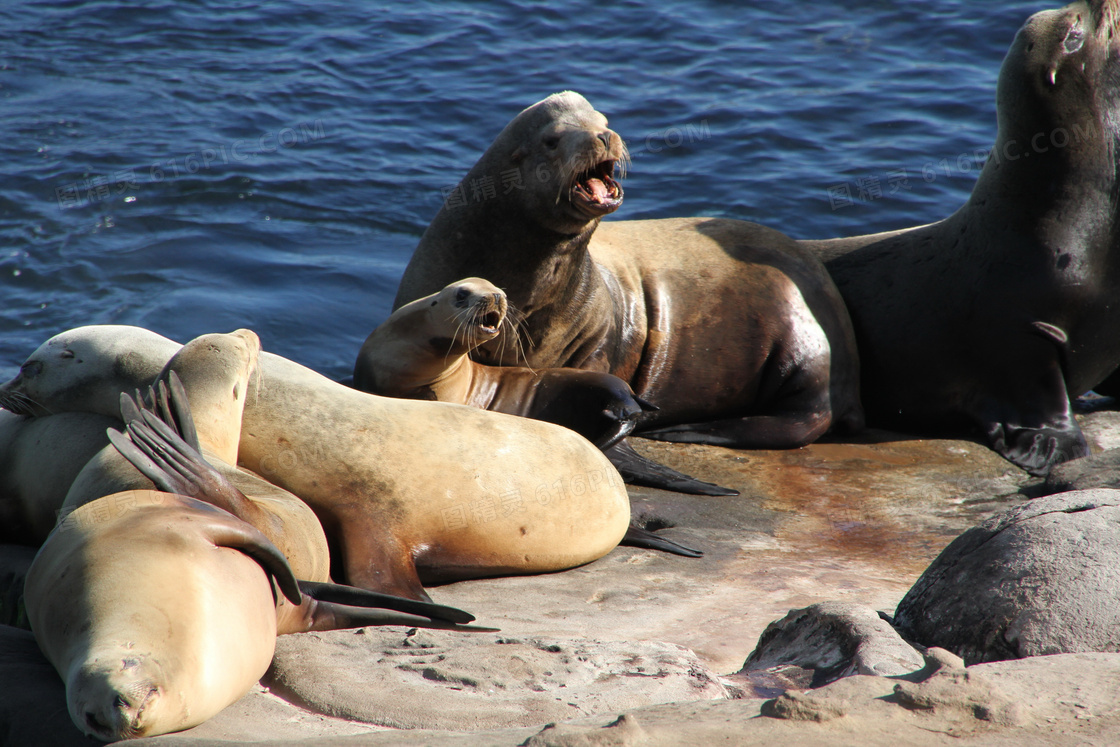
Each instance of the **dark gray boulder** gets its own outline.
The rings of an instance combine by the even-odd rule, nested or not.
[[[921,670],[925,664],[923,655],[904,641],[899,635],[874,609],[862,605],[840,602],[823,602],[806,608],[792,610],[783,618],[772,623],[764,630],[755,649],[748,657],[739,675],[746,676],[760,672],[782,673],[785,677],[791,677],[788,667],[806,670],[810,687],[820,687],[836,680],[856,674],[895,676]]]
[[[960,655],[968,664],[1058,653],[1120,651],[1120,491],[1103,489],[1062,493],[1038,499],[1000,513],[956,538],[934,561],[897,606],[894,624],[903,636],[924,646],[939,646]]]
[[[1046,495],[1062,492],[1103,488],[1120,489],[1120,449],[1110,449],[1105,451],[1058,465],[1052,470],[1043,486],[1037,489],[1041,494]]]

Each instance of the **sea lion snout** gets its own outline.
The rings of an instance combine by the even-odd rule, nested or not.
[[[113,741],[143,736],[151,730],[153,712],[161,697],[161,690],[154,680],[145,673],[143,662],[133,657],[116,660],[120,667],[101,666],[94,660],[77,670],[67,689],[68,706],[72,719],[87,736],[108,741]]]

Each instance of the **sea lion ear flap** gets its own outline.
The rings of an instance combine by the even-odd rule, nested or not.
[[[510,156],[510,159],[513,163],[518,164],[528,156],[528,148],[523,145],[519,145]]]
[[[285,597],[295,605],[301,605],[302,595],[297,581],[284,554],[258,530],[247,523],[235,519],[212,527],[210,538],[214,545],[238,550],[259,563],[267,575],[275,579],[277,585]]]

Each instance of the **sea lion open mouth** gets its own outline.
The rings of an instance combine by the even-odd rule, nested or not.
[[[476,320],[477,325],[484,333],[496,335],[503,318],[503,316],[497,309],[483,314]]]
[[[571,201],[577,206],[596,215],[604,215],[614,211],[622,204],[623,191],[620,185],[613,177],[616,166],[616,160],[610,159],[601,162],[581,173],[575,178],[571,191]]]
[[[470,323],[474,325],[477,331],[489,337],[497,336],[500,328],[505,319],[506,313],[506,304],[504,296],[499,293],[485,295],[473,301],[470,318]]]

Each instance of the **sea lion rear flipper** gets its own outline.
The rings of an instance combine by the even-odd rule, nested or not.
[[[672,469],[638,454],[624,439],[604,453],[622,476],[626,483],[669,490],[687,494],[714,496],[726,496],[739,495],[739,491],[702,481]]]
[[[162,490],[203,500],[226,510],[245,520],[253,505],[227,478],[207,462],[195,446],[198,442],[187,398],[173,371],[171,377],[170,398],[161,381],[160,394],[151,393],[162,418],[147,409],[139,398],[133,400],[126,394],[121,394],[121,412],[129,437],[112,429],[108,430],[110,441],[125,458]]]
[[[623,546],[627,546],[658,550],[686,557],[698,558],[703,556],[703,552],[689,548],[666,538],[661,537],[644,529],[631,525],[619,544]]]
[[[376,608],[399,611],[414,615],[460,624],[472,622],[476,619],[473,615],[459,609],[433,603],[414,600],[394,595],[380,593],[338,584],[300,581],[299,588],[303,593],[316,600],[354,608]]]

